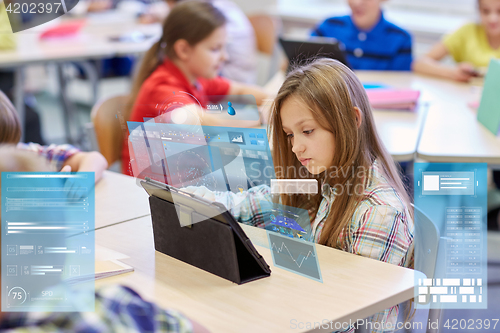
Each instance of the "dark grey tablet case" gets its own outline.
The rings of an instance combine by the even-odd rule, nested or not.
[[[193,195],[179,194],[176,189],[164,184],[164,188],[154,188],[151,182],[141,182],[150,195],[149,199],[152,219],[155,249],[160,252],[236,283],[241,284],[257,279],[269,276],[271,271],[263,258],[256,250],[237,222],[221,204],[211,203]],[[181,226],[181,222],[186,225],[186,221],[180,221],[176,208],[179,209],[179,205],[186,207],[191,211],[191,219],[198,222],[189,226]],[[203,215],[203,204],[211,209],[215,208],[221,213],[212,219]],[[177,200],[171,199],[176,196]]]
[[[351,67],[344,52],[344,47],[342,43],[333,38],[317,37],[311,37],[308,39],[288,39],[280,36],[279,41],[285,53],[289,60],[291,65],[303,65],[313,59],[320,58],[330,58],[338,60],[348,67],[351,68]]]

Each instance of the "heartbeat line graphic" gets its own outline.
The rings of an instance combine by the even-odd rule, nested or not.
[[[281,247],[279,250],[275,243],[273,243],[271,249],[275,248],[277,253],[279,254],[284,251],[285,248],[291,258],[299,268],[301,267],[304,261],[308,259],[310,255],[314,257],[315,257],[314,253],[311,251],[308,252],[307,256],[303,257],[303,258],[300,263],[300,265],[293,257],[293,256],[287,247],[283,241]],[[300,253],[299,256],[297,259],[300,257]]]

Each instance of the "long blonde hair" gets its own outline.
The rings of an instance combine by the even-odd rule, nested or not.
[[[4,143],[17,144],[20,140],[22,131],[20,121],[17,113],[13,105],[5,94],[0,90],[0,143]]]
[[[135,76],[126,109],[125,119],[129,119],[132,112],[133,106],[143,83],[167,57],[174,60],[176,56],[174,49],[174,45],[177,40],[185,39],[192,47],[209,36],[212,32],[226,23],[226,18],[216,7],[209,2],[196,0],[189,0],[176,5],[171,11],[163,23],[163,33],[161,38],[148,50],[144,56],[138,71]]]
[[[368,176],[368,171],[376,159],[383,175],[398,194],[403,204],[409,208],[410,200],[393,160],[384,147],[376,131],[371,108],[365,91],[359,80],[352,71],[340,62],[330,59],[320,59],[294,70],[289,74],[279,91],[272,108],[270,124],[273,147],[273,157],[277,179],[304,178],[314,178],[333,187],[340,186],[345,189],[349,183],[351,189],[363,188],[363,191],[343,191],[337,195],[324,224],[319,243],[325,245],[338,248],[344,248],[339,239],[344,229],[348,226],[357,207],[362,199]],[[284,102],[292,96],[300,100],[303,104],[308,106],[316,121],[333,134],[335,151],[333,163],[336,172],[326,171],[316,176],[309,173],[297,172],[297,170],[303,170],[300,163],[292,151],[292,147],[282,128],[280,112]],[[281,201],[285,205],[308,209],[314,219],[321,200],[321,194],[317,193],[312,199],[302,195],[281,195]],[[354,106],[360,109],[362,121],[359,129]]]

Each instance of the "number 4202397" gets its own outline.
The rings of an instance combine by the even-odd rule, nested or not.
[[[455,319],[447,319],[443,326],[448,329],[473,330],[495,330],[500,319],[460,319],[461,320]]]
[[[6,12],[15,14],[26,13],[37,14],[58,13],[61,5],[61,3],[21,3],[15,2],[17,3],[9,3],[6,9]]]

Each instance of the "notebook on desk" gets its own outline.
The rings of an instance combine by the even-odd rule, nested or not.
[[[373,108],[378,109],[410,110],[414,110],[418,102],[420,94],[420,91],[416,90],[409,90],[387,89],[370,89],[366,90],[367,95],[370,103]]]
[[[140,182],[150,196],[149,200],[152,218],[155,249],[160,252],[216,275],[239,284],[270,276],[271,271],[264,259],[258,252],[232,215],[225,208],[222,204],[208,201],[204,199],[150,179]]]
[[[81,19],[83,20],[77,20],[68,22],[64,22],[56,26],[50,27],[42,32],[39,38],[43,40],[43,39],[66,38],[76,36],[85,24],[87,20]]]
[[[95,260],[95,271],[93,275],[85,275],[75,276],[68,279],[65,281],[69,284],[75,284],[83,282],[105,278],[134,271],[134,268],[118,260],[114,259],[108,260]]]

